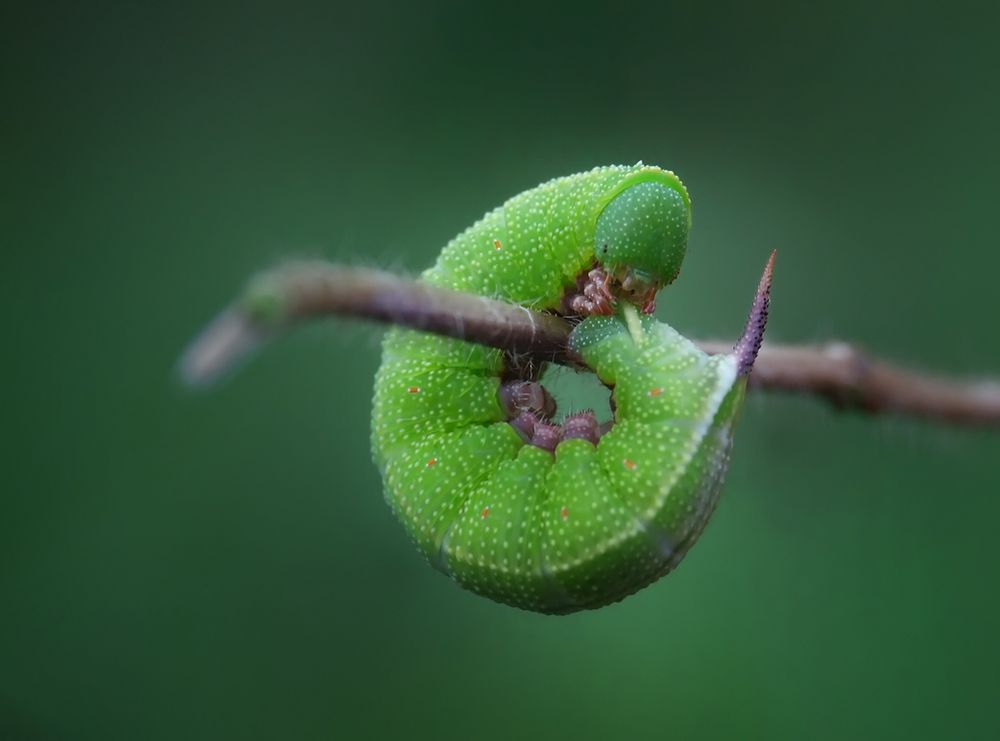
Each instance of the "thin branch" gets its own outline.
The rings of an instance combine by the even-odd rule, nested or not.
[[[253,279],[241,298],[208,326],[183,355],[178,366],[183,379],[192,386],[204,385],[231,371],[255,349],[275,335],[307,321],[338,315],[371,319],[479,343],[543,361],[573,364],[566,345],[572,325],[558,316],[418,282],[381,271],[315,263],[294,263]],[[871,413],[887,411],[954,423],[1000,426],[1000,380],[966,381],[930,376],[881,361],[848,344],[835,342],[817,346],[762,345],[750,379],[755,388],[797,392],[823,398],[842,408],[852,408]],[[699,342],[707,353],[733,352],[733,342]]]
[[[975,380],[957,380],[916,372],[873,357],[853,345],[842,342],[830,342],[822,345],[781,345],[765,343],[760,351],[750,379],[751,385],[757,388],[800,393],[823,398],[840,408],[858,409],[870,413],[889,412],[963,424],[1000,425],[1000,381],[988,379]],[[698,342],[707,353],[729,352],[728,342]]]
[[[567,342],[572,326],[562,318],[511,304],[418,282],[383,271],[341,266],[323,262],[300,262],[287,265],[254,278],[237,301],[214,320],[186,350],[178,366],[183,380],[191,386],[207,385],[232,371],[249,355],[277,333],[307,321],[337,315],[369,319],[469,341],[546,361],[568,364]]]

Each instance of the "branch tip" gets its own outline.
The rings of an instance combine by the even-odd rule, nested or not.
[[[176,370],[183,383],[192,388],[201,388],[211,386],[233,371],[252,356],[263,343],[267,334],[254,324],[245,312],[231,307],[218,315],[187,347],[177,363]]]

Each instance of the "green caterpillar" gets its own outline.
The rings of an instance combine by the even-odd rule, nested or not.
[[[559,614],[600,607],[624,598],[669,572],[692,546],[714,508],[728,463],[733,427],[766,318],[767,294],[763,279],[748,330],[732,355],[708,356],[677,332],[650,317],[656,292],[677,277],[686,249],[691,211],[687,190],[672,172],[641,165],[612,166],[553,180],[512,198],[451,241],[422,281],[570,316],[585,316],[570,336],[570,350],[613,391],[614,424],[601,426],[591,412],[578,413],[555,425],[553,399],[537,381],[540,368],[523,368],[499,350],[396,327],[387,333],[375,385],[372,436],[373,456],[382,473],[388,503],[430,563],[468,589],[499,602],[534,611]]]

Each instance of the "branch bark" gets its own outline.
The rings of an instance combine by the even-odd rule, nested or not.
[[[203,386],[229,372],[271,337],[304,322],[337,315],[369,319],[425,331],[494,347],[539,361],[573,364],[566,345],[572,325],[562,317],[495,300],[433,286],[377,270],[339,266],[322,262],[292,263],[253,279],[241,298],[214,320],[189,347],[180,360],[179,371],[186,384]],[[749,380],[754,388],[803,393],[825,399],[840,408],[860,410],[867,413],[894,412],[941,422],[1000,426],[1000,381],[993,379],[974,381],[938,377],[906,369],[873,357],[848,343],[834,342],[809,347],[763,343]],[[714,341],[697,343],[708,353],[733,352],[733,343]]]
[[[859,410],[870,413],[891,412],[945,422],[1000,426],[1000,381],[988,379],[977,380],[959,380],[917,372],[873,357],[856,346],[843,342],[799,346],[772,344],[764,342],[749,380],[752,387],[805,394],[823,398],[839,408]],[[709,353],[727,352],[729,348],[726,342],[698,342]]]

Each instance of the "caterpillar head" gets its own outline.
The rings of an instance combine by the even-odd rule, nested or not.
[[[656,171],[657,179],[646,179],[628,186],[613,197],[598,215],[595,236],[595,253],[598,266],[606,276],[607,290],[615,300],[622,300],[638,305],[647,313],[653,311],[655,296],[659,289],[673,281],[678,275],[686,250],[691,221],[690,201],[685,188],[672,173]]]

